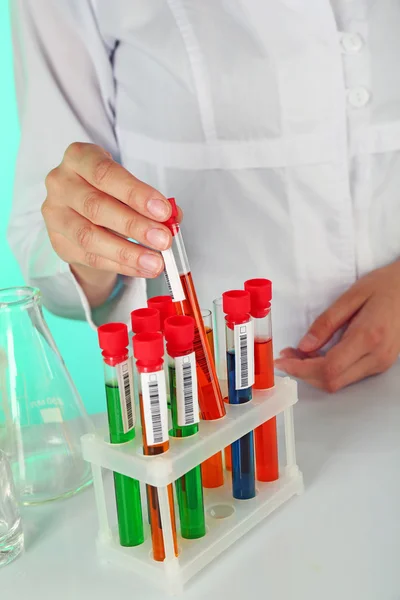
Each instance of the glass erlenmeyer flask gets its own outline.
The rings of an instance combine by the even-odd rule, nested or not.
[[[34,504],[72,495],[91,482],[90,466],[82,458],[80,440],[82,435],[94,429],[43,317],[39,289],[20,287],[0,290],[0,446],[9,456],[15,481],[23,504]]]

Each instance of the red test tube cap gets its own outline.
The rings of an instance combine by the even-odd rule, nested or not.
[[[160,331],[161,327],[160,322],[160,315],[159,311],[154,308],[141,308],[131,312],[131,316],[132,332],[135,334],[156,332]]]
[[[147,303],[149,308],[158,310],[160,314],[160,319],[161,331],[165,330],[164,329],[164,325],[165,321],[168,317],[175,316],[176,312],[171,296],[167,295],[161,295],[163,296],[158,296],[148,299]]]
[[[255,314],[265,310],[265,309],[269,308],[272,297],[272,283],[269,279],[257,278],[255,279],[251,279],[246,281],[244,285],[245,290],[250,293],[251,301],[251,312]]]
[[[162,359],[164,355],[164,346],[163,337],[160,332],[147,332],[143,333],[139,333],[133,337],[133,345],[134,355],[136,359],[146,363],[147,362],[154,362]]]
[[[223,310],[225,314],[235,316],[239,316],[250,313],[251,304],[250,295],[249,291],[241,290],[233,290],[225,292],[222,296],[223,304]]]
[[[168,345],[179,351],[184,351],[189,350],[193,347],[195,331],[195,322],[193,318],[189,316],[174,316],[166,319],[165,324],[165,336]]]
[[[167,199],[171,206],[171,210],[172,210],[170,218],[168,220],[164,221],[164,225],[165,225],[171,229],[172,224],[176,226],[179,213],[176,203],[175,198],[169,198]]]
[[[103,352],[110,356],[117,356],[125,351],[129,344],[128,329],[125,323],[110,323],[102,325],[98,329],[98,335],[99,345]]]

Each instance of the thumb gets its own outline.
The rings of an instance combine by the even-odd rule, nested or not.
[[[324,346],[331,338],[337,330],[347,323],[352,316],[361,308],[368,298],[366,291],[355,284],[341,296],[325,311],[315,320],[304,337],[300,341],[298,347],[301,351],[308,352],[317,350]]]

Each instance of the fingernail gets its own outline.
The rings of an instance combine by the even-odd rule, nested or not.
[[[319,340],[314,335],[310,334],[306,334],[301,340],[299,344],[299,349],[305,352],[308,352],[313,350],[317,348],[319,343]]]
[[[142,270],[153,274],[157,273],[161,270],[162,266],[162,261],[161,257],[150,253],[146,253],[139,256],[138,262]]]
[[[169,217],[169,207],[166,202],[160,199],[150,199],[147,203],[147,209],[155,218],[165,220]]]
[[[151,245],[156,248],[160,250],[164,250],[167,248],[169,241],[169,237],[167,232],[161,229],[150,229],[146,234],[146,238]]]

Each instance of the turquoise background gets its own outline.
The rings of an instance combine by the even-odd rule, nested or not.
[[[6,238],[6,232],[11,205],[14,165],[18,147],[19,131],[13,78],[11,37],[8,13],[8,2],[0,0],[0,65],[1,83],[0,106],[0,177],[2,193],[0,197],[0,288],[22,285],[24,282],[18,266],[9,248]],[[91,413],[105,410],[105,399],[103,381],[102,363],[97,343],[97,336],[86,323],[68,321],[54,316],[45,311],[45,316],[56,342],[81,395],[87,409]]]

